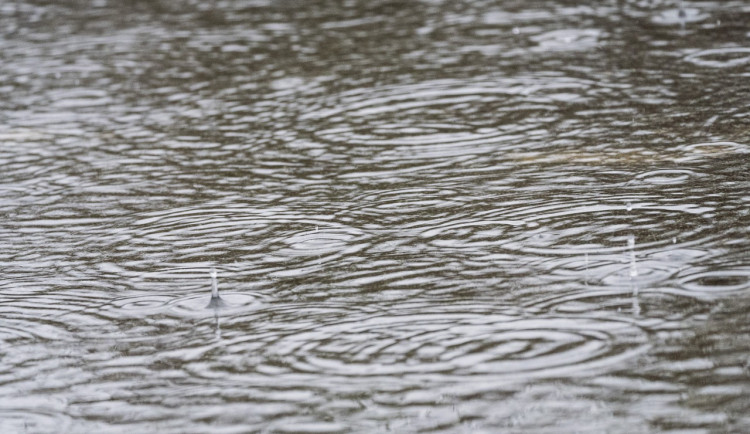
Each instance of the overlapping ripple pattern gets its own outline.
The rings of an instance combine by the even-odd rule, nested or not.
[[[750,304],[750,117],[747,78],[750,12],[743,2],[622,1],[580,6],[564,2],[325,2],[269,1],[41,2],[20,0],[0,7],[0,432],[742,432],[750,430],[748,311]],[[217,270],[221,301],[211,299],[211,269]]]

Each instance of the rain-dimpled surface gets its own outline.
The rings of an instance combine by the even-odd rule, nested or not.
[[[610,1],[587,5],[558,1],[465,2],[137,1],[18,1],[0,5],[0,432],[623,432],[741,432],[750,430],[750,176],[750,10],[744,2]],[[210,302],[210,268],[217,268],[221,301]]]

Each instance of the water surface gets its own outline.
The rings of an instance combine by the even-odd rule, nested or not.
[[[508,2],[90,1],[19,1],[0,4],[0,426],[2,432],[679,432],[740,432],[750,429],[750,316],[750,86],[750,8],[743,2],[610,1],[587,6],[561,1]],[[225,308],[210,309],[211,267],[216,267]]]

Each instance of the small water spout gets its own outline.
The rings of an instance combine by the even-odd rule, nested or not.
[[[219,294],[217,278],[217,273],[215,269],[211,267],[210,273],[212,281],[212,287],[211,298],[206,308],[215,308],[225,307],[226,304]]]

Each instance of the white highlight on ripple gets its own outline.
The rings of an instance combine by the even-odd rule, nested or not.
[[[750,154],[750,146],[734,142],[706,142],[680,146],[678,149],[678,153],[675,157],[676,162],[688,162],[704,160],[708,158],[721,157],[735,155],[745,158],[743,154]]]
[[[745,65],[750,63],[750,47],[734,47],[732,48],[723,48],[703,50],[686,56],[684,60],[699,66],[718,68],[730,68]]]
[[[295,256],[326,255],[344,250],[348,251],[352,249],[357,245],[352,242],[367,236],[364,232],[348,227],[327,227],[321,228],[316,226],[314,230],[307,230],[283,237],[279,240],[288,245],[288,248],[282,249],[275,253],[286,256],[288,255]]]
[[[651,21],[655,24],[668,26],[679,25],[683,25],[687,23],[701,22],[709,18],[710,14],[702,12],[700,9],[694,8],[675,8],[671,9],[665,10],[653,17]]]
[[[426,230],[420,234],[421,238],[433,239],[432,243],[439,246],[452,247],[488,246],[495,245],[502,241],[504,235],[508,227],[526,226],[527,222],[519,220],[489,220],[485,221],[471,221],[453,222],[442,225],[433,229]]]
[[[579,29],[571,28],[551,31],[534,36],[529,39],[540,45],[533,50],[538,52],[551,51],[574,51],[591,49],[597,45],[604,32],[598,29]]]
[[[656,170],[643,173],[636,176],[635,179],[651,184],[660,185],[675,185],[684,183],[693,177],[699,176],[698,174],[690,170],[684,169],[682,170],[676,169],[674,170]]]
[[[680,286],[686,290],[697,294],[715,296],[735,294],[739,292],[746,292],[750,291],[750,268],[746,267],[737,267],[735,268],[730,268],[714,269],[695,272],[685,275],[684,273],[679,280]]]

